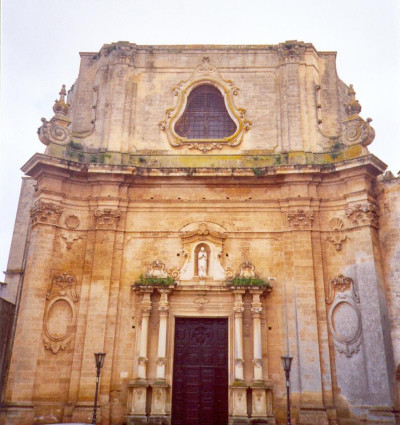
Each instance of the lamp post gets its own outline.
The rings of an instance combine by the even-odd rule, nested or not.
[[[96,423],[97,406],[98,392],[99,384],[99,380],[101,369],[103,366],[104,361],[106,354],[107,353],[103,353],[99,352],[100,353],[94,353],[97,373],[96,380],[96,386],[95,397],[93,414],[92,421],[92,425],[95,425]]]
[[[291,364],[293,359],[294,358],[288,355],[286,355],[281,357],[282,361],[282,365],[285,372],[286,381],[287,399],[287,425],[291,425],[290,408],[290,380],[289,382],[290,376]]]

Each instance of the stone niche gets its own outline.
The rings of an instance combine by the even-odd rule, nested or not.
[[[221,262],[224,248],[224,242],[226,238],[226,229],[217,224],[208,222],[196,222],[187,225],[180,229],[180,233],[184,263],[180,271],[180,280],[182,284],[189,281],[197,281],[201,282],[210,281],[220,281],[225,280],[226,272]]]

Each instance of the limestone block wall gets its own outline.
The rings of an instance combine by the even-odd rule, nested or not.
[[[301,173],[294,172],[273,176],[236,178],[175,176],[148,177],[125,175],[118,169],[105,173],[85,173],[54,159],[58,165],[41,174],[31,169],[38,186],[31,215],[30,248],[24,275],[24,283],[5,400],[11,408],[1,411],[8,424],[46,423],[52,418],[59,420],[87,421],[90,416],[95,384],[94,352],[105,351],[107,355],[101,378],[100,397],[102,424],[120,424],[127,413],[128,383],[135,378],[136,338],[139,300],[130,287],[155,259],[160,259],[170,268],[183,266],[181,229],[191,223],[214,223],[226,229],[222,264],[237,271],[244,260],[251,260],[261,278],[275,277],[274,290],[263,301],[265,307],[262,319],[264,378],[272,383],[274,398],[273,410],[278,422],[285,418],[285,390],[280,356],[289,350],[294,359],[291,381],[295,415],[301,423],[346,418],[347,424],[358,424],[360,412],[373,424],[376,417],[391,417],[394,372],[391,343],[387,333],[388,312],[386,308],[387,262],[382,271],[375,198],[371,189],[378,170],[371,166],[344,167],[336,172]],[[245,312],[244,319],[245,362],[244,377],[248,384],[252,378],[252,333]],[[154,379],[158,320],[156,312],[150,319],[149,379]],[[184,307],[187,313],[198,314],[198,306],[191,298],[177,295],[171,302],[172,317]],[[219,302],[211,297],[210,305],[203,306],[214,314]],[[394,310],[395,297],[389,296],[389,307]],[[224,298],[225,310],[234,299]],[[171,380],[171,368],[167,366],[167,377]],[[250,301],[245,297],[244,303],[248,310]],[[397,333],[394,320],[391,333]],[[153,301],[157,308],[158,299],[155,295]]]
[[[385,283],[385,291],[389,307],[390,323],[386,330],[387,336],[389,336],[389,328],[393,345],[395,373],[391,375],[394,384],[397,390],[397,397],[399,397],[400,391],[400,329],[399,325],[400,295],[398,284],[400,277],[400,209],[400,196],[399,194],[400,182],[399,178],[389,177],[384,178],[378,183],[377,188],[380,210],[380,232],[379,230],[381,252],[382,266]]]

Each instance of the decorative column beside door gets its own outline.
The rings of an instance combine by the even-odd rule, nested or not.
[[[156,379],[152,385],[152,399],[151,416],[157,416],[161,415],[163,416],[167,414],[166,407],[167,395],[167,391],[169,387],[166,382],[165,372],[166,362],[167,329],[169,310],[168,294],[170,293],[170,289],[164,289],[157,289],[161,296],[159,304],[159,328],[158,345],[157,360]]]
[[[247,417],[247,408],[246,385],[244,382],[243,365],[244,361],[243,350],[243,313],[244,309],[243,296],[245,289],[233,289],[234,297],[234,304],[233,308],[234,314],[234,382],[231,389],[233,402],[232,409],[232,415],[235,417]]]
[[[137,416],[137,420],[141,418],[147,421],[146,412],[146,405],[147,389],[148,385],[147,380],[147,364],[148,360],[147,356],[148,334],[149,320],[152,308],[151,295],[153,291],[153,288],[145,287],[141,287],[139,292],[143,294],[142,300],[139,305],[139,309],[141,313],[141,323],[138,344],[138,361],[137,378],[135,382],[131,384],[132,390],[131,414]]]

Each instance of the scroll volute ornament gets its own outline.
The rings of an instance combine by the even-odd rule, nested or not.
[[[65,102],[66,90],[64,84],[59,94],[60,98],[56,100],[53,109],[55,115],[48,122],[44,117],[41,120],[43,124],[38,130],[38,136],[41,142],[46,145],[53,143],[61,144],[65,145],[71,141],[71,132],[69,128],[70,123],[69,114],[70,105]]]
[[[161,130],[165,133],[170,144],[175,147],[181,146],[185,146],[191,149],[196,149],[205,152],[215,149],[221,149],[225,146],[237,146],[243,141],[244,135],[250,128],[252,123],[246,118],[246,110],[235,105],[234,98],[239,94],[239,88],[230,80],[226,80],[222,78],[215,65],[213,65],[208,57],[204,57],[201,64],[197,67],[189,79],[180,82],[172,91],[175,99],[174,106],[167,109],[165,113],[165,119],[159,123]],[[219,90],[224,99],[227,112],[238,128],[231,136],[220,139],[190,139],[178,135],[175,130],[175,126],[185,111],[189,95],[193,90],[202,85],[210,85]]]
[[[349,100],[345,106],[345,110],[348,117],[342,124],[342,141],[347,145],[360,144],[367,147],[375,138],[375,132],[369,123],[373,120],[369,118],[365,121],[361,118],[359,114],[362,108],[359,102],[355,98],[356,93],[353,88],[353,85],[350,85],[348,90]]]

